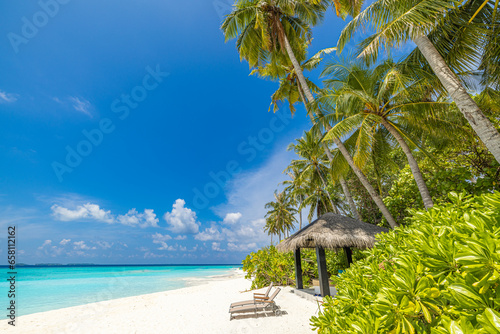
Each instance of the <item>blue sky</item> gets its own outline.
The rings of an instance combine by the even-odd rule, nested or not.
[[[262,232],[265,203],[273,198],[273,191],[284,177],[281,173],[293,156],[285,147],[309,127],[309,121],[301,110],[292,120],[286,107],[278,115],[268,112],[270,96],[277,87],[276,83],[249,76],[248,64],[240,61],[233,41],[226,43],[219,28],[222,18],[230,9],[230,1],[193,0],[187,1],[151,0],[147,1],[43,0],[39,2],[2,2],[0,34],[0,125],[0,227],[3,246],[9,225],[17,225],[19,263],[97,263],[101,264],[184,263],[239,263],[247,253],[269,243],[269,237]],[[344,23],[329,12],[324,24],[315,28],[311,53],[334,45]],[[2,264],[6,262],[6,249],[2,247],[0,254]]]

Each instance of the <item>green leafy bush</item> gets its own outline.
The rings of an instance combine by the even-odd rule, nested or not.
[[[427,186],[435,203],[448,202],[448,198],[447,194],[452,191],[457,192],[465,192],[471,195],[478,195],[491,192],[498,189],[498,181],[495,177],[489,175],[495,175],[496,168],[484,169],[490,171],[479,176],[475,175],[469,168],[459,166],[450,162],[442,162],[439,168],[433,165],[427,160],[421,164],[421,169],[426,179]],[[404,219],[410,216],[410,209],[424,209],[424,205],[409,165],[400,170],[389,191],[388,196],[384,198],[384,202],[395,219],[400,222],[406,222]]]
[[[368,257],[357,262],[337,280],[338,295],[334,298],[325,297],[321,314],[311,318],[311,325],[321,333],[419,333],[442,334],[461,333],[465,334],[500,333],[500,192],[473,197],[463,194],[450,193],[451,202],[437,206],[428,211],[414,211],[410,219],[410,225],[382,235],[374,248],[366,252]]]
[[[272,282],[277,285],[295,285],[295,277],[294,258],[292,252],[284,253],[278,252],[274,246],[269,246],[248,255],[243,261],[243,269],[246,273],[245,277],[253,279],[251,288],[255,289],[267,286]],[[318,277],[317,268],[317,262],[315,250],[309,249],[301,249],[301,256],[303,282],[306,287],[311,284],[312,279]],[[326,254],[327,270],[332,277],[338,273],[338,270],[345,270],[347,267],[345,252],[341,251],[326,250]],[[353,260],[358,260],[364,257],[363,253],[357,250],[353,250]]]

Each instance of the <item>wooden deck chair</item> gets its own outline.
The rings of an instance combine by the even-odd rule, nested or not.
[[[235,302],[230,305],[230,308],[257,303],[255,302],[260,302],[264,300],[268,300],[269,298],[269,294],[273,286],[273,284],[272,282],[264,294],[260,293],[254,293],[254,299],[250,300],[243,301],[239,302]]]
[[[274,301],[281,289],[277,288],[274,292],[269,299],[242,306],[233,307],[229,309],[230,316],[230,320],[232,320],[235,314],[249,313],[253,313],[257,315],[257,312],[266,311],[271,311],[277,316],[281,315],[281,311]]]

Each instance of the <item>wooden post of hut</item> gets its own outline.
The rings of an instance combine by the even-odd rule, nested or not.
[[[346,255],[348,266],[349,268],[352,263],[353,263],[352,258],[352,251],[350,247],[344,247],[344,250]]]
[[[294,252],[295,267],[295,271],[296,285],[297,289],[303,289],[302,266],[301,268],[301,257],[300,248],[297,248]]]
[[[326,296],[330,296],[329,279],[329,278],[327,270],[326,259],[325,249],[322,247],[317,246],[316,249],[317,260],[318,268],[318,274],[319,278],[320,292],[322,297]]]

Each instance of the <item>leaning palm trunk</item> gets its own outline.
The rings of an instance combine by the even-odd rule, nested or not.
[[[347,185],[347,183],[343,177],[344,176],[340,176],[339,181],[343,190],[344,194],[345,195],[351,209],[352,213],[355,217],[357,219],[361,221],[362,219],[357,209],[349,189]],[[331,152],[326,145],[325,143],[324,145],[325,151],[330,161],[333,161],[333,156]]]
[[[451,70],[438,51],[427,36],[423,35],[413,39],[414,41],[434,72],[441,82],[459,109],[470,124],[473,129],[484,144],[493,155],[498,162],[500,162],[500,134],[479,108],[475,102],[467,92],[458,78]]]
[[[299,230],[303,229],[302,228],[302,209],[300,209],[299,212],[299,220],[300,218],[299,225]],[[301,207],[302,202],[300,200],[300,204],[299,207]]]
[[[383,214],[392,228],[398,227],[398,225],[385,205],[381,197],[369,182],[368,178],[364,174],[355,164],[353,159],[350,155],[346,148],[343,144],[338,138],[334,137],[334,142],[337,146],[342,154],[357,176]],[[328,125],[327,130],[332,129]]]
[[[339,181],[343,190],[344,194],[346,197],[350,206],[352,212],[356,219],[360,220],[361,221],[362,219],[359,213],[356,208],[355,204],[349,189],[346,181],[343,176],[340,176]]]
[[[318,166],[315,166],[318,173],[318,175],[319,175],[324,187],[324,191],[325,191],[330,202],[332,206],[334,213],[338,213],[338,211],[335,205],[327,188],[327,183],[324,178]]]
[[[426,209],[432,208],[434,204],[417,162],[413,156],[410,148],[402,136],[395,127],[390,124],[386,119],[382,118],[381,122],[384,126],[398,142],[403,151],[407,157],[407,159],[421,195],[424,205]]]
[[[360,216],[350,192],[350,191],[344,178],[341,175],[339,179],[345,196],[348,201],[351,211],[357,220],[362,220],[361,216]],[[305,108],[307,112],[310,117],[312,123],[315,124],[314,117],[309,113],[306,100],[303,93],[302,87],[299,83],[297,88],[300,96],[304,104]],[[324,150],[330,162],[333,162],[333,156],[330,150],[326,144],[323,144]]]
[[[354,161],[344,145],[338,138],[334,138],[334,142],[337,146],[344,157],[372,198],[392,228],[398,227],[398,225],[385,205],[382,199],[371,185],[366,177],[359,167],[355,165]],[[285,48],[296,72],[299,83],[303,90],[309,103],[314,103],[314,98],[308,86],[299,63],[296,58],[287,37],[283,31],[283,39]],[[332,128],[326,123],[327,132]],[[280,30],[283,30],[282,25]]]

